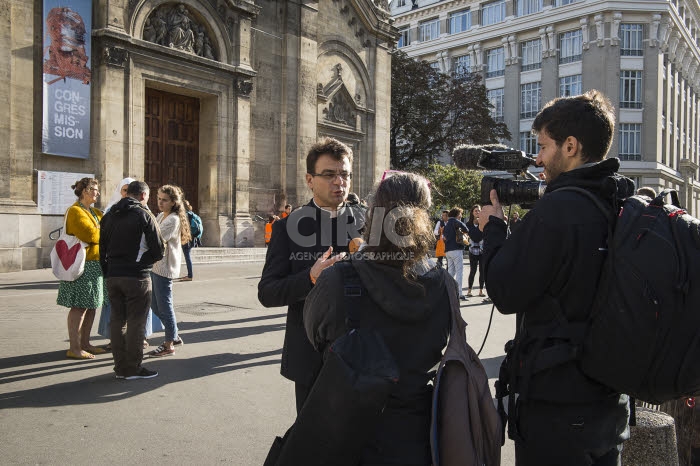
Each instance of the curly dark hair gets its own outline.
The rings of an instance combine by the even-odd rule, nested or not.
[[[368,253],[366,257],[380,257],[373,260],[395,267],[401,268],[403,276],[407,278],[415,278],[411,272],[412,265],[419,261],[423,260],[435,241],[432,224],[427,211],[432,202],[427,180],[413,173],[398,173],[380,182],[375,189],[370,207],[364,235],[366,244],[361,253]],[[373,226],[382,228],[378,244],[374,246],[376,239],[372,237]],[[388,223],[393,226],[392,231],[387,232],[384,226]],[[377,215],[382,215],[382,221],[374,221]],[[381,255],[371,253],[390,253]]]
[[[615,110],[609,99],[599,91],[591,90],[581,95],[557,98],[551,101],[537,114],[532,126],[532,131],[536,134],[544,131],[560,147],[569,136],[575,137],[582,146],[582,157],[584,162],[597,162],[602,160],[606,157],[612,142],[615,123]]]
[[[70,188],[74,190],[74,193],[79,199],[85,190],[95,186],[99,188],[99,183],[97,179],[86,177],[79,180]]]

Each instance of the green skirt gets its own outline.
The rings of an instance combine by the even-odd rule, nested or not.
[[[102,306],[104,301],[104,286],[102,272],[99,261],[92,260],[85,263],[84,273],[75,281],[61,281],[59,287],[57,301],[58,305],[70,308],[80,308],[95,309]]]

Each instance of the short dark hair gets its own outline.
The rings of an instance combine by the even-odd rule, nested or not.
[[[449,211],[447,210],[443,210],[442,213],[447,214],[449,214]]]
[[[148,184],[143,181],[137,181],[133,181],[128,185],[127,190],[127,194],[131,197],[139,196],[144,193],[149,193],[150,191]]]
[[[448,217],[453,218],[454,218],[463,213],[463,211],[461,208],[457,207],[453,207],[448,213]]]
[[[353,158],[352,149],[345,144],[333,138],[326,137],[320,140],[311,147],[306,158],[307,173],[314,174],[316,163],[319,157],[323,155],[328,155],[333,159],[337,161],[341,161],[346,157],[352,166]]]
[[[575,96],[558,98],[548,102],[537,115],[532,126],[532,131],[536,134],[544,131],[560,148],[568,136],[574,136],[582,146],[582,157],[584,162],[597,162],[602,160],[606,157],[612,142],[615,123],[615,110],[609,99],[599,91],[591,90],[583,94]]]

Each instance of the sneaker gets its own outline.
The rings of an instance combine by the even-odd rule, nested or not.
[[[184,344],[184,342],[181,337],[178,337],[178,339],[173,341],[173,345],[176,346],[180,346]]]
[[[468,299],[468,297],[466,296],[462,296],[461,295],[460,300],[467,301]]]
[[[144,367],[141,367],[139,371],[134,375],[124,377],[127,380],[142,379],[153,378],[159,375],[157,371],[150,370]]]
[[[191,281],[193,280],[192,277],[183,277],[179,280],[182,281]]]
[[[174,348],[167,348],[163,345],[159,345],[156,349],[151,351],[147,353],[150,357],[162,357],[166,356],[173,355],[175,352]]]
[[[115,374],[115,379],[125,379],[126,377],[126,376],[118,374]]]

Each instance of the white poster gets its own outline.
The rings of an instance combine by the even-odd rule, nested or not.
[[[45,171],[38,171],[38,201],[39,211],[41,214],[56,215],[64,215],[67,209],[78,200],[71,186],[83,178],[94,178],[94,174]]]

